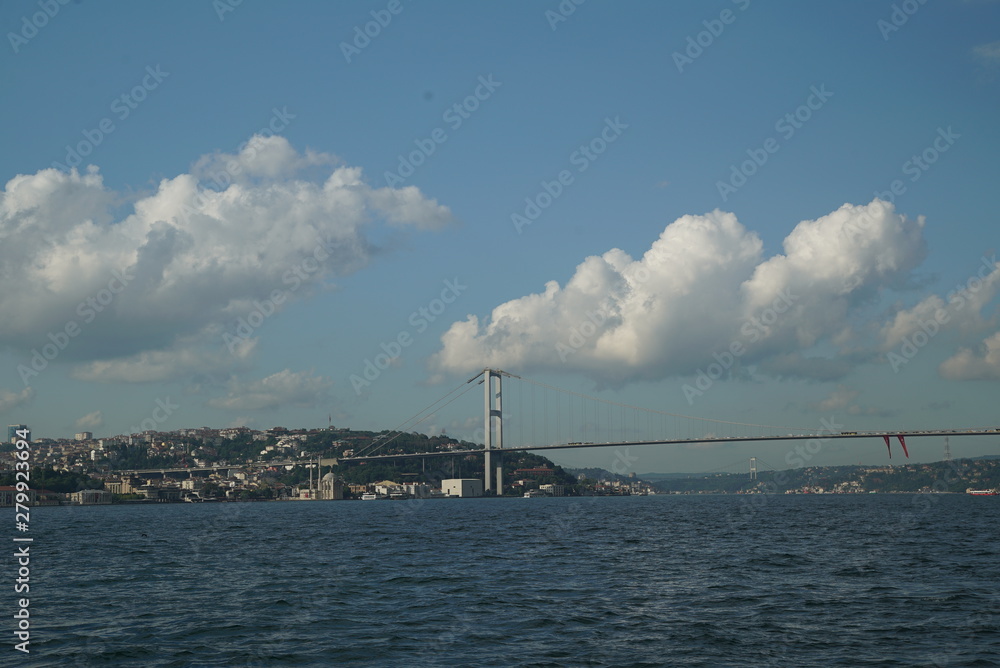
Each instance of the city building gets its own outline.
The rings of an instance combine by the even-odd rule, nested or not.
[[[398,496],[405,493],[402,486],[398,483],[388,480],[383,480],[385,481],[377,482],[374,486],[376,495],[384,498],[388,498],[395,494]]]
[[[117,480],[113,479],[105,480],[105,489],[114,494],[130,494],[137,491],[133,480],[127,477],[122,478]]]
[[[421,499],[432,497],[432,490],[431,486],[425,483],[403,483],[402,487],[409,497]]]
[[[446,479],[441,481],[442,491],[446,496],[467,497],[479,497],[483,496],[483,481],[479,479]]]
[[[560,497],[565,495],[565,486],[560,484],[545,484],[539,486],[539,490],[542,492],[555,497]]]
[[[29,442],[31,441],[30,434],[30,430],[27,425],[19,424],[15,425],[8,425],[8,431],[7,442],[12,444],[19,440],[18,431],[22,431],[27,432],[27,437],[24,439]]]
[[[337,479],[333,473],[327,473],[321,480],[319,484],[319,499],[324,500],[342,500],[344,495],[344,488],[343,481]]]
[[[0,507],[15,507],[17,491],[15,486],[0,486]],[[23,493],[28,494],[28,505],[34,505],[36,501],[36,491],[30,489]]]
[[[70,493],[70,503],[78,505],[98,505],[111,504],[112,500],[112,493],[107,490],[84,490]]]
[[[93,432],[83,431],[85,432],[79,432],[75,434],[75,440],[80,441],[88,441],[93,439]]]

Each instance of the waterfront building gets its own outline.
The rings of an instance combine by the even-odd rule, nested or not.
[[[84,490],[70,493],[70,502],[75,505],[102,505],[111,504],[112,500],[112,493],[107,490]]]
[[[469,497],[479,497],[483,496],[483,481],[479,479],[446,479],[441,481],[442,491],[446,496]]]
[[[319,499],[324,500],[342,500],[344,495],[344,488],[343,481],[337,479],[335,475],[331,472],[326,474],[321,480],[319,486]]]
[[[11,507],[15,506],[15,502],[17,491],[15,486],[0,486],[0,507]],[[35,505],[36,501],[36,490],[30,489],[25,492],[28,496],[28,505]]]

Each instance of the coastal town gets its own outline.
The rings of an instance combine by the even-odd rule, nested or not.
[[[420,434],[395,434],[385,454],[436,453],[424,461],[386,465],[365,462],[337,466],[337,457],[351,457],[390,439],[390,433],[331,428],[303,429],[196,428],[95,438],[91,432],[76,433],[73,438],[30,440],[32,478],[30,501],[36,505],[239,501],[332,500],[383,500],[482,496],[481,457],[465,453],[447,457],[448,452],[475,449],[475,445],[446,437],[430,437]],[[544,458],[528,453],[511,453],[505,462],[506,496],[637,495],[656,493],[653,485],[635,476],[609,473],[594,479],[567,471]],[[0,486],[0,505],[12,505],[16,433],[27,425],[11,425],[0,455],[0,473],[10,479]]]
[[[31,505],[84,505],[122,503],[194,503],[228,501],[371,500],[427,499],[484,496],[481,456],[466,452],[478,446],[446,436],[363,431],[331,427],[319,429],[194,428],[96,438],[89,432],[76,433],[73,438],[29,440],[31,479],[27,496]],[[1000,485],[1000,459],[990,458],[892,466],[806,467],[784,471],[675,475],[614,473],[601,469],[565,469],[539,455],[521,452],[508,454],[504,466],[504,497],[625,496],[660,494],[846,494],[907,492],[995,494]],[[14,505],[18,433],[31,434],[26,425],[9,425],[7,441],[0,447],[0,505]],[[337,460],[376,450],[384,454],[434,453],[427,457],[385,462],[341,463]]]

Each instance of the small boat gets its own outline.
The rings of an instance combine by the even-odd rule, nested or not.
[[[547,496],[545,493],[539,490],[529,490],[524,493],[523,498],[534,498]]]
[[[382,498],[378,494],[372,493],[364,493],[361,498],[363,500],[378,500]]]
[[[998,491],[994,489],[986,490],[980,490],[968,489],[966,493],[970,495],[981,496],[993,496],[998,495]]]

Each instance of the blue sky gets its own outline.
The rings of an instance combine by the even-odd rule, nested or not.
[[[993,426],[1000,366],[995,213],[1000,5],[992,2],[870,3],[605,3],[251,2],[105,3],[16,1],[1,6],[4,137],[0,202],[0,419],[31,424],[37,436],[126,433],[154,416],[162,430],[188,426],[322,426],[391,429],[487,365],[608,400],[714,419],[818,429],[824,415],[857,429]],[[781,463],[788,445],[635,449],[637,471],[706,470],[751,454]],[[475,392],[424,423],[427,429],[472,438],[483,402]],[[815,463],[883,462],[880,442],[825,446]],[[955,438],[954,455],[996,454],[996,439]],[[609,451],[567,453],[559,463],[612,467]],[[388,367],[363,378],[366,364],[398,340],[406,341]],[[910,448],[916,460],[940,459],[940,439],[923,439]],[[740,352],[725,372],[710,367],[735,344]],[[774,318],[764,330],[748,324],[763,316]]]

